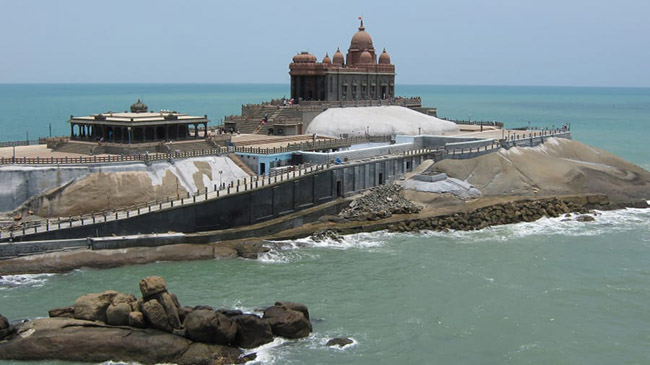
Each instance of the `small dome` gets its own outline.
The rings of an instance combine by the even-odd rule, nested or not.
[[[359,61],[360,64],[370,64],[374,63],[373,60],[372,55],[367,51],[363,51],[360,56]]]
[[[384,49],[379,58],[379,64],[390,64],[391,62],[389,54],[387,53],[385,49]]]
[[[312,55],[305,51],[303,51],[293,57],[293,62],[296,63],[315,63],[317,59],[314,55]]]
[[[344,57],[342,53],[338,47],[337,50],[333,56],[333,63],[336,65],[342,66],[344,63]]]
[[[363,23],[362,19],[358,32],[355,33],[352,38],[351,41],[350,49],[363,50],[371,49],[374,50],[371,36],[366,32]]]
[[[331,64],[332,62],[328,54],[326,52],[326,54],[322,61],[323,64]]]
[[[146,104],[142,103],[140,99],[138,99],[136,103],[132,104],[130,107],[131,112],[134,113],[144,113],[148,111],[148,107]]]

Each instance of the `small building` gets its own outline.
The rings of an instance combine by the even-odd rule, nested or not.
[[[119,113],[109,112],[80,117],[71,116],[69,121],[71,130],[70,139],[76,141],[105,142],[123,144],[134,144],[167,141],[177,141],[207,138],[208,134],[207,125],[209,121],[206,116],[192,116],[172,111],[149,112],[147,105],[139,100],[130,107],[130,112],[123,112]]]

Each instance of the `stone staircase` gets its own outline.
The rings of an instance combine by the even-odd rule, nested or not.
[[[240,157],[234,153],[229,153],[228,156],[236,165],[250,176],[256,176],[257,174],[247,165],[246,165]]]

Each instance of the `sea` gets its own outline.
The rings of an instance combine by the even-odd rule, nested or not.
[[[650,356],[650,209],[626,209],[600,212],[592,223],[546,217],[536,222],[491,227],[471,232],[424,232],[416,234],[368,233],[345,236],[342,241],[315,242],[309,238],[275,243],[276,247],[257,261],[245,259],[150,263],[103,270],[81,269],[62,274],[17,275],[0,277],[0,313],[14,321],[47,316],[48,309],[70,305],[82,294],[112,289],[138,295],[138,281],[145,276],[161,275],[184,306],[204,305],[253,311],[278,301],[300,301],[309,307],[314,329],[312,336],[298,340],[279,340],[250,351],[258,353],[258,364],[649,364]],[[570,87],[401,85],[396,90],[400,96],[420,96],[424,105],[437,107],[440,118],[503,121],[507,127],[544,127],[570,125],[573,138],[650,169],[650,88],[592,88]],[[79,84],[24,85],[0,85],[0,141],[23,140],[69,133],[68,116],[125,110],[140,97],[153,110],[169,109],[197,115],[207,114],[212,126],[221,123],[225,115],[240,113],[240,105],[289,96],[287,85]],[[340,349],[325,347],[328,338],[349,336],[355,343]],[[0,364],[26,364],[6,360]]]

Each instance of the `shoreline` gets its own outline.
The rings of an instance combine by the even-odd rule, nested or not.
[[[415,214],[397,214],[386,218],[368,217],[363,220],[346,220],[337,216],[326,215],[315,221],[272,234],[203,243],[183,243],[152,247],[135,247],[97,250],[83,249],[46,253],[7,259],[0,261],[0,276],[29,274],[62,273],[82,268],[102,269],[161,261],[185,261],[244,258],[255,259],[270,248],[263,242],[290,240],[322,234],[344,235],[385,230],[392,232],[447,231],[452,230],[477,230],[493,226],[535,221],[543,217],[556,217],[574,213],[587,214],[592,210],[613,210],[629,208],[648,208],[648,200],[628,201],[611,201],[606,194],[581,194],[537,197],[523,196],[490,196],[445,206],[430,206]],[[218,231],[187,235],[190,240],[200,238],[214,237]]]

